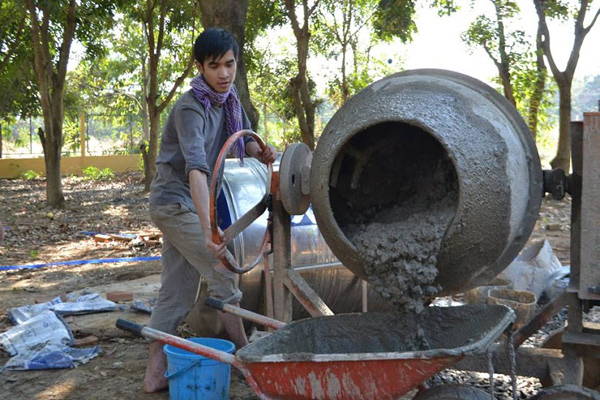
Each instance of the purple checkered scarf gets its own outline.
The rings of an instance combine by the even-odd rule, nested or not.
[[[213,90],[205,81],[202,75],[197,75],[191,82],[191,87],[196,98],[204,107],[207,114],[212,106],[217,106],[224,105],[226,131],[228,136],[242,130],[242,107],[236,91],[235,86],[232,85],[229,91],[225,93],[220,93]],[[245,147],[243,138],[240,138],[232,147],[232,153],[238,157],[242,162],[245,154]]]

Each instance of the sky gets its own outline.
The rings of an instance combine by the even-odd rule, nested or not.
[[[416,21],[419,32],[415,35],[412,43],[405,45],[402,54],[407,69],[426,68],[442,68],[464,73],[486,82],[490,81],[490,77],[497,75],[497,70],[492,61],[481,48],[477,49],[470,54],[468,48],[460,39],[461,34],[467,30],[468,26],[478,13],[471,11],[465,2],[460,12],[449,17],[438,17],[436,10],[426,7],[419,8]],[[575,75],[575,79],[580,79],[588,75],[600,75],[600,20],[590,32],[585,38]],[[563,70],[572,47],[573,39],[573,30],[572,25],[549,25],[552,48],[558,67]],[[537,16],[531,1],[518,1],[521,7],[521,17],[524,22],[523,26],[536,28]],[[492,2],[480,0],[475,3],[480,7],[490,6]],[[479,8],[489,15],[492,10]],[[589,24],[589,17],[585,25]]]

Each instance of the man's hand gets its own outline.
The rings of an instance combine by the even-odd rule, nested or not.
[[[206,242],[206,246],[213,254],[216,258],[220,259],[224,257],[226,252],[226,246],[224,234],[220,227],[218,229],[220,239],[220,243],[215,244],[210,237],[207,237]]]
[[[246,146],[246,150],[249,155],[257,159],[264,164],[272,163],[276,160],[277,154],[275,149],[272,145],[268,144],[264,150],[255,142],[249,142]]]
[[[220,259],[224,257],[226,253],[227,247],[226,249],[226,245],[223,241],[219,244],[215,244],[212,240],[207,240],[206,242],[206,246],[213,254],[216,258]]]
[[[265,164],[273,163],[276,159],[277,154],[275,149],[272,145],[268,144],[267,144],[265,149],[260,151],[257,156],[258,160]]]

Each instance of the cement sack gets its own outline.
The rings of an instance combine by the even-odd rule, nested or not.
[[[84,314],[100,312],[114,311],[117,307],[116,303],[103,298],[97,293],[93,293],[79,294],[71,293],[66,295],[66,301],[62,301],[61,297],[57,297],[47,302],[39,304],[28,305],[12,308],[7,311],[8,316],[11,321],[16,324],[21,324],[33,317],[38,315],[47,310],[53,311],[57,314],[62,316]]]
[[[87,348],[72,348],[73,338],[71,330],[66,322],[52,311],[46,309],[37,315],[14,327],[0,335],[0,347],[13,357],[0,369],[0,373],[5,370],[29,370],[71,368],[84,363],[100,354],[103,350],[98,346]]]
[[[514,290],[527,291],[534,293],[539,300],[542,295],[553,282],[556,278],[557,274],[563,269],[561,263],[553,252],[552,248],[547,240],[536,242],[521,252],[521,254],[497,277],[510,281]]]

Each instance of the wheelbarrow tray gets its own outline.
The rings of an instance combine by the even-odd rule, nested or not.
[[[434,374],[455,363],[467,355],[484,353],[514,320],[514,312],[505,306],[476,304],[456,307],[428,307],[421,315],[410,315],[386,312],[372,312],[360,314],[342,314],[304,319],[289,324],[267,336],[252,343],[237,352],[236,357],[248,371],[264,396],[279,399],[396,399],[418,386]]]

